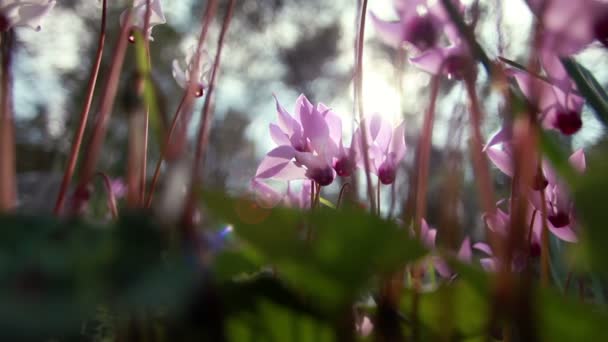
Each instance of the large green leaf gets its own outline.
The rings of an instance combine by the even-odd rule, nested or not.
[[[360,210],[351,209],[335,210],[320,208],[311,213],[285,208],[264,209],[259,207],[255,202],[241,198],[231,198],[220,195],[207,194],[203,199],[210,212],[234,225],[237,236],[264,258],[266,264],[275,268],[280,276],[294,288],[316,299],[320,305],[336,308],[346,303],[357,295],[374,276],[387,274],[408,262],[424,255],[425,251],[418,242],[410,238],[406,231],[389,222]],[[313,237],[309,242],[305,237],[309,234]]]

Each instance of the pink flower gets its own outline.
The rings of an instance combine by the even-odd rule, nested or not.
[[[324,105],[319,103],[315,108],[305,96],[301,95],[296,102],[295,118],[290,115],[279,103],[275,96],[278,118],[278,124],[270,124],[270,134],[278,147],[270,151],[262,161],[257,169],[255,178],[266,179],[270,178],[284,180],[304,179],[308,178],[323,186],[331,184],[335,178],[334,161],[339,156],[341,141],[341,123],[336,114]]]
[[[395,128],[378,114],[374,114],[369,121],[365,119],[361,125],[366,125],[368,152],[370,167],[370,171],[377,175],[382,184],[391,184],[395,181],[398,165],[404,157],[406,152],[405,135],[405,123],[403,122]],[[362,131],[360,127],[355,131],[351,147],[355,149],[356,161],[359,168],[364,168],[364,159],[361,150],[361,138]]]
[[[162,5],[160,0],[150,0],[150,15],[148,31],[144,34],[147,39],[153,42],[152,31],[153,27],[160,24],[165,24],[166,22]],[[147,0],[135,0],[133,4],[131,23],[133,29],[138,29],[142,32],[145,28],[146,17],[147,11]],[[121,25],[124,25],[124,21],[126,20],[127,10],[124,10],[120,18]],[[130,34],[129,40],[134,43],[134,36]]]
[[[27,26],[37,31],[41,29],[40,23],[43,17],[47,15],[56,4],[56,0],[0,0],[0,32],[4,32],[16,26]]]
[[[562,56],[571,55],[579,52],[596,39],[605,45],[608,45],[608,2],[597,0],[527,0],[529,7],[535,15],[539,16],[544,28],[543,44],[545,49],[551,50]]]
[[[196,47],[192,46],[188,50],[185,57],[185,68],[182,67],[182,63],[176,59],[173,60],[172,65],[172,74],[177,83],[182,89],[186,89],[190,82],[191,74],[196,78],[194,80],[197,84],[195,95],[197,97],[202,97],[208,86],[208,79],[209,73],[213,64],[211,58],[206,50],[202,50],[198,55],[199,60],[198,71],[192,71],[196,66]]]
[[[559,63],[556,56],[545,53],[543,60],[547,66],[545,68],[550,78],[554,79],[556,83],[549,83],[545,80],[533,76],[526,72],[519,70],[511,69],[510,74],[514,77],[525,96],[530,100],[534,95],[538,100],[538,104],[539,120],[545,128],[559,131],[565,135],[571,135],[579,131],[582,126],[581,114],[584,103],[583,98],[579,96],[572,82],[568,77]]]
[[[426,0],[395,0],[394,2],[396,11],[399,15],[399,20],[394,22],[381,20],[374,13],[370,13],[371,20],[380,38],[388,44],[397,48],[401,48],[406,43],[412,45],[419,51],[424,51],[436,47],[444,30],[450,39],[456,38],[458,34],[449,17],[440,2],[438,1],[431,5]],[[455,1],[454,1],[459,9],[463,7]]]
[[[267,208],[271,208],[279,205],[283,205],[287,207],[303,209],[310,208],[311,185],[309,181],[303,181],[299,188],[293,186],[293,181],[288,182],[286,194],[280,193],[260,180],[254,178],[251,182],[250,186],[255,196],[256,202],[262,207]]]

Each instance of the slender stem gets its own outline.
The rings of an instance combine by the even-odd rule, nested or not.
[[[544,190],[541,190],[541,217],[542,221],[541,242],[541,284],[544,286],[549,286],[550,278],[550,265],[549,261],[550,255],[549,232],[547,222],[547,216],[546,199]]]
[[[141,182],[140,191],[141,191],[139,203],[143,206],[144,204],[146,191],[147,161],[149,138],[149,118],[150,112],[148,103],[146,103],[146,109],[144,113],[144,117],[143,151],[142,156],[141,176],[140,178]],[[139,75],[144,78],[144,82],[149,82],[149,75],[151,67],[150,44],[148,34],[150,26],[150,22],[152,10],[151,5],[151,0],[146,0],[146,8],[144,24],[144,43],[147,60],[146,75]]]
[[[362,0],[359,15],[359,26],[357,42],[357,48],[355,78],[355,97],[358,109],[361,134],[360,148],[362,152],[367,185],[367,189],[371,213],[375,212],[376,205],[374,197],[373,186],[370,173],[370,162],[368,154],[367,128],[364,119],[364,111],[362,91],[363,77],[363,57],[364,35],[368,0]]]
[[[164,143],[162,147],[160,155],[156,165],[153,177],[151,183],[146,202],[145,207],[149,208],[151,205],[156,186],[159,178],[161,166],[171,142],[172,137],[174,132],[184,104],[186,100],[187,94],[186,92],[180,102],[174,115],[172,120],[171,125]]]
[[[16,205],[17,190],[16,189],[16,161],[13,114],[12,103],[12,72],[13,50],[15,41],[14,32],[12,29],[2,34],[2,60],[1,64],[2,72],[1,78],[0,111],[0,213],[14,209]]]
[[[115,195],[113,191],[112,184],[110,179],[105,173],[101,172],[97,172],[97,176],[98,175],[102,178],[107,193],[107,197],[108,207],[112,215],[113,220],[118,218],[118,210],[117,208]]]
[[[436,101],[439,90],[439,76],[435,75],[432,79],[431,90],[431,95],[429,107],[424,118],[420,144],[418,152],[418,170],[416,191],[416,207],[414,224],[416,235],[420,236],[420,227],[422,218],[425,216],[426,210],[428,177],[432,142],[432,135]]]
[[[179,129],[176,135],[176,146],[178,147],[166,156],[167,159],[175,159],[182,155],[187,139],[187,130],[191,116],[192,104],[194,100],[194,96],[197,91],[198,82],[188,82],[185,92],[185,99],[182,110],[183,124],[178,127]],[[218,4],[218,0],[209,0],[205,9],[205,11],[201,19],[201,31],[197,45],[196,53],[194,55],[194,63],[188,75],[188,80],[194,80],[198,78],[198,71],[201,67],[201,60],[200,55],[207,36],[209,27],[216,12]],[[207,98],[209,94],[207,93]]]
[[[84,106],[80,114],[80,121],[72,143],[70,154],[54,209],[54,214],[59,215],[63,207],[67,191],[72,177],[74,173],[89,114],[92,103],[94,92],[98,77],[102,59],[103,51],[105,45],[106,29],[107,7],[107,0],[103,0],[102,7],[101,25],[94,65],[91,71],[87,87],[87,94]]]
[[[128,42],[129,29],[132,17],[132,11],[129,11],[115,47],[108,78],[101,99],[101,106],[93,128],[92,137],[85,154],[86,158],[82,167],[80,181],[77,189],[84,189],[93,177],[101,151],[118,88],[118,84],[123,64]],[[75,203],[74,208],[80,207],[79,203]]]
[[[217,76],[220,70],[221,58],[226,34],[235,8],[236,0],[230,0],[229,4],[224,17],[217,45],[217,49],[205,100],[201,114],[201,123],[199,129],[195,155],[192,173],[191,189],[202,183],[202,177],[201,173],[204,169],[204,164],[208,140],[209,128],[212,116],[211,107],[213,95],[215,89]],[[191,190],[185,213],[187,217],[191,216],[194,210],[194,195],[192,190]]]
[[[382,184],[379,178],[378,178],[376,195],[377,199],[377,213],[376,211],[377,216],[380,216],[381,210],[381,186]]]
[[[341,204],[343,200],[344,192],[345,194],[346,189],[350,187],[350,183],[345,183],[341,188],[340,193],[339,191],[339,196],[337,201],[336,208],[340,208]]]

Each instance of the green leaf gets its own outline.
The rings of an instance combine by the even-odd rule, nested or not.
[[[601,123],[606,127],[608,127],[608,95],[590,71],[571,58],[562,58],[562,63],[570,76],[576,84],[579,91],[593,109],[596,116]]]
[[[210,212],[233,225],[237,236],[264,258],[264,262],[276,268],[277,272],[293,288],[309,296],[316,298],[319,304],[328,308],[337,308],[356,297],[375,276],[390,273],[409,261],[415,260],[425,254],[424,248],[416,241],[410,238],[406,230],[398,228],[395,224],[359,210],[351,209],[334,210],[318,208],[313,213],[284,208],[265,209],[258,206],[255,202],[241,198],[231,198],[220,195],[206,194],[203,199]],[[306,241],[307,234],[312,236],[312,241]]]

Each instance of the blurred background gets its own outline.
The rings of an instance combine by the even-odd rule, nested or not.
[[[304,92],[313,103],[322,102],[331,107],[343,118],[345,145],[349,144],[353,123],[353,69],[357,0],[243,0],[238,3],[226,42],[217,91],[216,105],[206,168],[206,184],[235,193],[245,192],[261,158],[274,146],[266,129],[276,117],[273,92],[290,113],[298,95]],[[101,6],[98,0],[61,0],[45,20],[41,32],[24,29],[17,29],[18,48],[15,66],[15,102],[20,205],[26,209],[49,213],[54,201],[84,97],[99,28]],[[424,111],[428,104],[430,76],[405,63],[400,63],[401,54],[380,41],[369,23],[365,36],[364,79],[363,93],[366,113],[378,112],[394,123],[406,120],[408,153],[394,189],[397,198],[396,211],[407,196],[409,176]],[[480,221],[475,201],[475,190],[466,150],[468,137],[466,103],[466,92],[458,82],[445,79],[441,84],[433,141],[429,195],[429,219],[432,223],[439,206],[445,177],[456,174],[461,181],[458,211],[461,225],[474,228]],[[154,27],[151,54],[153,74],[163,115],[172,116],[183,93],[171,75],[171,62],[184,57],[186,50],[196,42],[205,0],[163,0],[167,24]],[[523,0],[480,0],[476,32],[482,45],[492,57],[502,56],[526,65],[532,15]],[[123,70],[121,84],[99,168],[117,179],[125,174],[126,164],[128,81],[136,68],[132,45]],[[478,82],[486,114],[484,131],[486,135],[499,128],[501,114],[499,98],[489,86],[484,73],[480,72]],[[112,1],[108,19],[108,37],[98,90],[103,86],[114,43],[119,31],[119,15],[131,1]],[[605,88],[608,84],[608,58],[603,48],[592,46],[576,59],[591,70]],[[590,111],[585,108],[583,129],[569,142],[573,148],[592,146],[603,132]],[[370,10],[383,19],[397,19],[390,0],[374,0],[369,2]],[[225,2],[220,2],[220,8],[205,47],[213,55]],[[194,137],[203,101],[198,98],[190,134]],[[150,146],[150,162],[156,162],[160,143],[152,139]],[[323,192],[325,197],[334,200],[339,189],[338,181]],[[499,190],[507,182],[497,170],[494,174]],[[98,105],[95,101],[90,115],[96,116]],[[392,189],[386,189],[385,197],[389,198]]]

